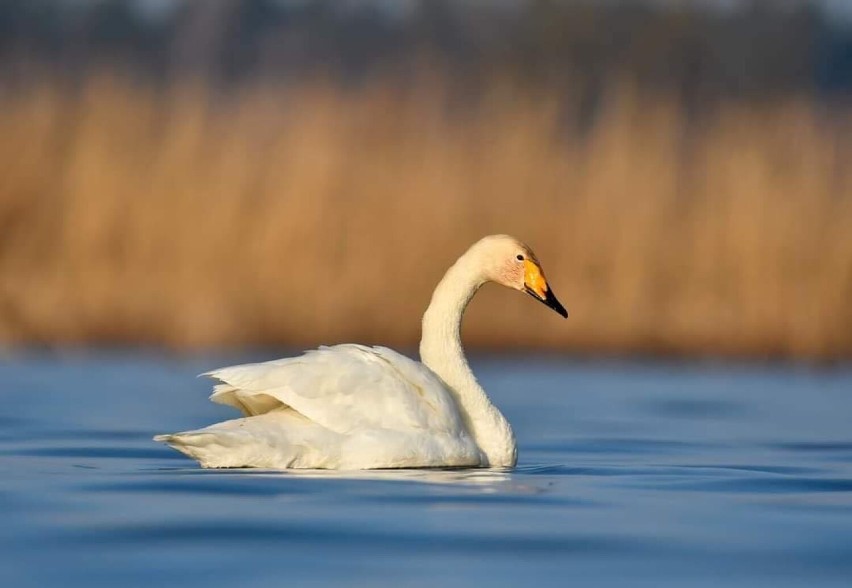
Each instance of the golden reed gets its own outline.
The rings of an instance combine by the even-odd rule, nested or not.
[[[102,73],[85,79],[74,96],[48,80],[0,96],[0,342],[5,346],[127,343],[176,347],[267,345],[305,346],[348,341],[414,346],[419,337],[419,318],[445,268],[475,239],[495,231],[518,235],[536,248],[555,290],[572,314],[566,323],[526,297],[487,287],[472,307],[464,329],[467,343],[486,348],[527,347],[596,352],[633,352],[825,359],[852,357],[852,117],[849,110],[823,114],[805,98],[749,107],[728,103],[700,124],[687,124],[676,102],[613,88],[589,133],[579,137],[560,131],[557,100],[526,94],[497,83],[473,108],[449,109],[445,85],[431,78],[406,89],[378,80],[352,91],[324,81],[305,81],[289,87],[261,83],[220,97],[200,84],[178,82],[161,89]]]

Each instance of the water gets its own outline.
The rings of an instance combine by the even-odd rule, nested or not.
[[[852,586],[852,370],[815,371],[800,368],[569,361],[523,357],[474,360],[480,379],[513,423],[519,441],[520,463],[514,472],[447,471],[299,474],[244,470],[204,471],[178,453],[150,441],[151,434],[194,428],[234,415],[226,408],[207,403],[208,384],[193,375],[239,358],[174,359],[137,353],[56,358],[27,356],[0,363],[0,474],[0,585],[8,587],[197,585],[214,586],[566,586]]]

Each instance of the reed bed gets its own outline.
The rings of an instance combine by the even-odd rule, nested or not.
[[[581,134],[566,129],[556,96],[532,95],[498,82],[472,105],[452,106],[446,84],[431,78],[405,87],[379,79],[352,90],[321,79],[282,85],[258,82],[223,95],[190,80],[159,88],[110,74],[89,75],[72,91],[49,78],[0,95],[0,337],[3,346],[117,344],[162,345],[180,349],[266,345],[301,347],[347,341],[414,346],[419,338],[419,319],[443,270],[475,239],[495,231],[517,235],[535,247],[554,289],[572,314],[567,322],[525,297],[494,287],[486,288],[471,308],[463,333],[469,345],[488,348],[540,348],[586,352],[711,355],[829,359],[852,357],[852,177],[849,110],[822,112],[805,98],[755,106],[725,104],[698,123],[686,119],[677,101],[613,86],[590,130]]]

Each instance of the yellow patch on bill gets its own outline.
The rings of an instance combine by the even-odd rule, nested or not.
[[[548,290],[548,285],[544,275],[540,267],[534,262],[528,259],[524,261],[525,271],[524,279],[525,281],[525,286],[531,290],[542,299],[544,299]]]

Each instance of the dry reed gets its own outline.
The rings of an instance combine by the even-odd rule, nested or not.
[[[50,81],[0,96],[0,340],[5,346],[134,343],[177,347],[263,345],[305,346],[345,341],[413,346],[419,335],[419,318],[441,273],[475,238],[500,231],[520,236],[536,248],[553,286],[573,315],[567,323],[523,296],[488,287],[471,308],[464,335],[471,345],[531,347],[589,351],[837,358],[852,356],[852,176],[848,111],[822,116],[806,99],[756,107],[727,104],[701,126],[687,125],[675,101],[639,96],[625,88],[613,90],[590,133],[580,138],[559,132],[557,101],[497,86],[464,115],[447,110],[444,85],[431,79],[406,90],[379,80],[352,91],[318,80],[287,87],[261,84],[221,97],[189,81],[158,90],[111,75],[92,75],[74,96]]]

